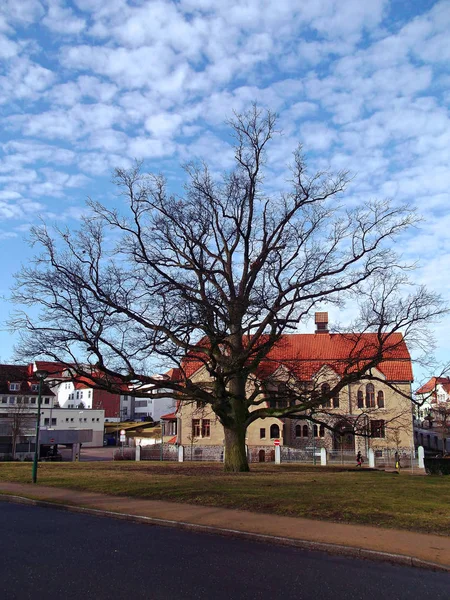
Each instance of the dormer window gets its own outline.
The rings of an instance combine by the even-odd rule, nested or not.
[[[9,390],[12,391],[19,391],[20,389],[20,383],[10,383],[9,386]]]
[[[31,391],[36,392],[39,390],[39,384],[31,384]]]

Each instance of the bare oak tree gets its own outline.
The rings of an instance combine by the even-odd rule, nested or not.
[[[343,194],[349,181],[347,172],[309,174],[301,147],[294,154],[286,189],[276,193],[269,191],[266,148],[276,134],[276,115],[253,106],[246,114],[236,114],[230,125],[234,140],[234,169],[217,179],[205,164],[186,164],[187,181],[183,196],[171,194],[163,175],[145,175],[138,164],[130,170],[117,169],[113,178],[127,205],[114,208],[90,200],[90,212],[77,232],[50,230],[44,225],[32,229],[32,241],[42,252],[18,274],[13,300],[27,307],[41,307],[39,318],[17,313],[12,325],[23,334],[21,342],[22,356],[40,356],[74,365],[76,374],[89,374],[98,386],[117,392],[117,382],[132,383],[135,395],[143,395],[136,382],[168,390],[181,400],[209,404],[225,430],[226,471],[248,471],[245,443],[246,428],[259,417],[315,414],[314,409],[328,400],[348,384],[370,375],[385,353],[399,343],[398,332],[420,345],[425,343],[424,326],[443,310],[438,298],[421,287],[407,290],[406,268],[392,249],[396,239],[417,220],[408,207],[381,201],[353,207],[346,204]],[[348,333],[354,344],[345,373],[326,398],[311,392],[311,388],[291,384],[271,393],[285,401],[271,406],[266,403],[267,385],[257,377],[258,368],[287,331],[296,329],[321,301],[342,306],[347,301],[360,303],[361,313]],[[163,381],[147,376],[149,359],[156,356],[181,369],[180,381]],[[187,369],[192,359],[205,366],[210,383],[194,383]],[[361,347],[360,337],[352,331],[375,333],[371,347]]]

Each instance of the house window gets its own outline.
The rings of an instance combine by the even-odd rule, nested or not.
[[[77,391],[76,394],[76,399],[79,399],[79,391]]]
[[[23,398],[21,397],[17,397],[17,403],[20,404],[22,403]]]
[[[372,420],[371,422],[370,420],[371,437],[376,438],[385,438],[385,421],[383,420]]]
[[[34,392],[38,391],[39,387],[39,384],[31,384],[31,391],[35,391]]]
[[[278,425],[277,424],[273,424],[270,428],[270,439],[279,438],[280,434],[280,430]]]
[[[83,397],[83,391],[81,391],[80,394],[80,399],[84,398]]]
[[[260,428],[260,439],[265,439],[266,435],[266,429],[264,428]]]
[[[370,383],[366,385],[366,408],[374,408],[375,406],[375,389],[373,384]]]
[[[24,397],[24,402],[25,404],[29,404],[29,399],[28,397]]]
[[[89,390],[88,393],[88,398],[91,398],[91,390]]]
[[[69,418],[64,419],[67,421],[65,422],[69,422]]]
[[[377,395],[377,400],[378,408],[384,408],[385,404],[384,403],[384,395],[383,391],[379,391]]]
[[[15,402],[15,398],[13,397],[9,397],[9,404],[14,404]]]
[[[357,395],[357,404],[358,408],[364,408],[364,401],[363,392],[362,390],[358,390]]]
[[[44,404],[48,405],[50,403],[50,399],[48,398],[44,398]]]
[[[48,426],[50,422],[49,418],[44,418],[44,426]]]
[[[7,402],[7,397],[3,396],[1,400],[2,404],[6,404]]]
[[[319,431],[319,435],[322,439],[323,438],[325,434],[325,430],[324,425],[320,425]]]
[[[70,422],[74,422],[74,418],[72,418],[71,417]]]
[[[99,418],[97,418],[96,421],[99,422]]]
[[[301,427],[300,425],[296,425],[295,428],[295,437],[297,438],[301,437]]]
[[[18,383],[10,383],[9,386],[9,390],[12,391],[19,391],[20,389],[20,384]]]
[[[314,434],[313,432],[314,437],[318,437],[318,427],[315,423],[314,425],[313,430]]]
[[[203,419],[202,422],[202,437],[210,437],[210,420],[208,419]]]
[[[339,408],[340,402],[339,395],[339,391],[333,398],[332,400],[333,404],[333,408]]]
[[[197,438],[200,437],[201,434],[200,419],[193,419],[192,422],[192,434],[194,438],[197,437]]]
[[[56,426],[57,423],[57,419],[56,418],[52,418],[51,422],[52,426]]]
[[[328,383],[324,383],[321,387],[321,395],[324,396],[329,394],[330,392],[330,387]],[[330,398],[329,398],[323,401],[321,405],[323,408],[331,408],[331,402]]]
[[[31,400],[31,404],[36,404],[36,398],[33,398],[32,396]]]
[[[309,435],[308,429],[308,425],[304,424],[306,425],[303,425],[302,429],[303,433],[303,437],[306,437],[306,439]]]
[[[196,407],[197,409],[201,409],[205,408],[206,404],[206,402],[197,400],[196,403]]]

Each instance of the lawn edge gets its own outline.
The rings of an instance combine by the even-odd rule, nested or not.
[[[97,509],[70,503],[64,503],[38,499],[28,496],[21,496],[5,493],[0,493],[0,501],[50,508],[71,512],[81,513],[150,525],[176,528],[203,533],[219,535],[278,545],[295,547],[308,550],[324,552],[335,555],[350,556],[355,558],[366,559],[443,572],[450,572],[450,566],[423,560],[412,556],[405,555],[336,544],[261,534],[228,528],[223,528],[181,521],[134,515],[127,513]]]

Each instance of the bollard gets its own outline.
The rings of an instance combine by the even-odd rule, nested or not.
[[[281,464],[281,448],[278,444],[278,446],[275,446],[275,464]]]
[[[369,468],[375,468],[375,454],[373,449],[371,447],[368,451]]]
[[[140,445],[136,445],[135,450],[135,459],[136,461],[140,461],[141,459],[141,447]]]
[[[424,469],[424,448],[423,446],[419,446],[418,451],[418,467],[422,469]]]
[[[184,448],[181,444],[178,448],[178,462],[184,462]]]

